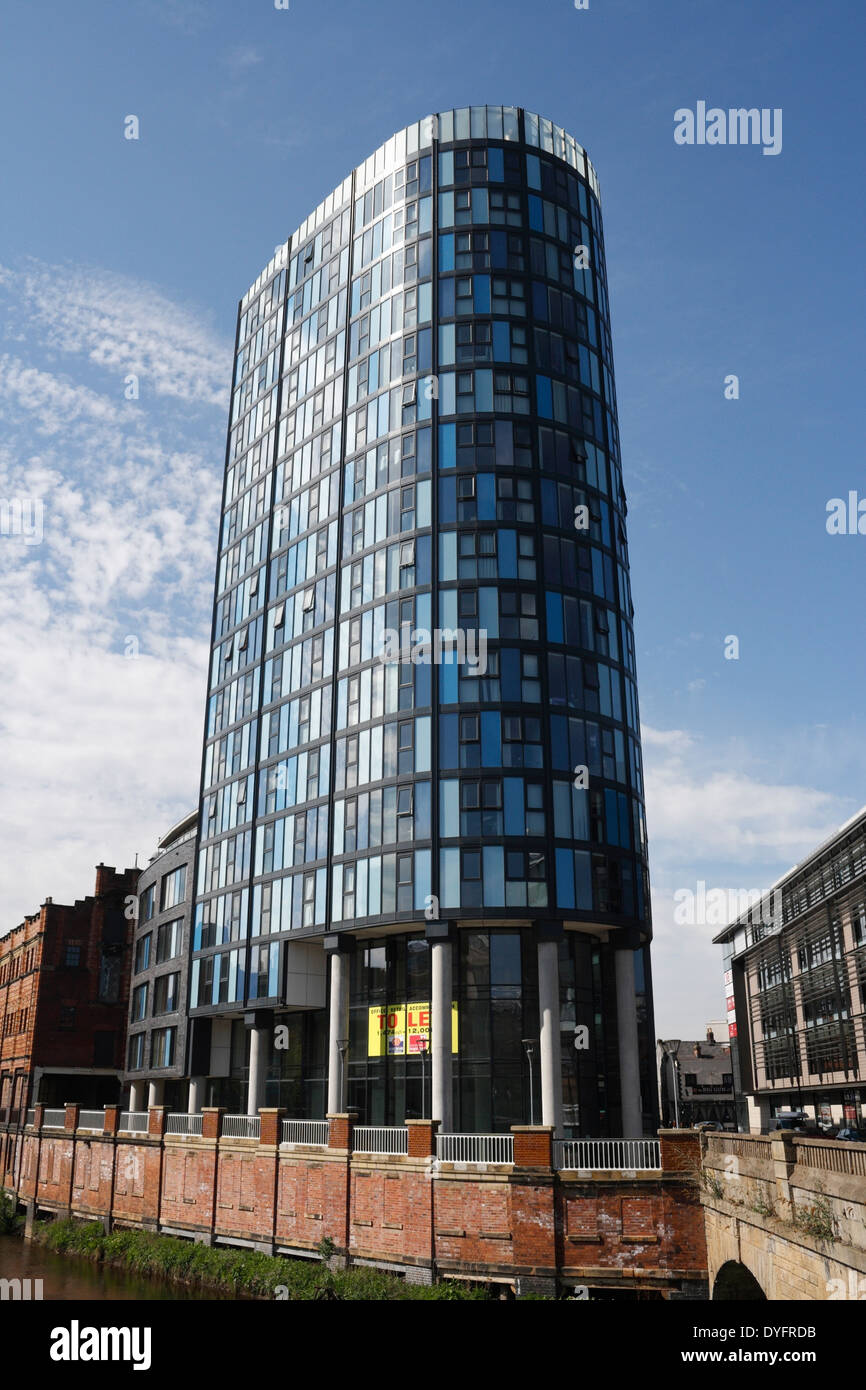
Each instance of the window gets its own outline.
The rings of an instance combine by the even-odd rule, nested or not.
[[[186,873],[186,866],[182,865],[162,878],[160,901],[160,911],[168,909],[183,901],[185,895]]]
[[[77,942],[67,942],[65,947],[64,960],[64,964],[66,968],[75,969],[81,965],[81,945]]]
[[[463,850],[461,856],[461,906],[480,907],[482,903],[481,854],[479,850]]]
[[[397,854],[396,875],[397,894],[396,905],[397,911],[411,911],[414,903],[413,878],[414,856],[410,854]]]
[[[175,1048],[176,1027],[156,1029],[152,1034],[151,1049],[151,1064],[153,1068],[166,1068],[173,1065]]]
[[[159,926],[157,934],[157,946],[156,963],[159,964],[175,957],[181,953],[182,945],[182,931],[183,919],[176,919]]]
[[[60,1030],[67,1031],[74,1030],[75,1026],[76,1012],[75,1006],[65,1005],[61,1005],[60,1010],[59,1021],[58,1026]]]
[[[145,983],[134,989],[132,999],[132,1006],[130,1018],[131,1022],[143,1021],[147,1015],[148,985]]]
[[[154,983],[154,991],[153,1012],[155,1016],[175,1012],[179,1004],[178,995],[179,973],[160,976]]]
[[[148,968],[150,963],[152,936],[152,932],[140,938],[136,944],[135,950],[134,973],[140,973]]]
[[[142,1032],[132,1036],[129,1041],[128,1052],[128,1069],[132,1071],[144,1069],[145,1063],[145,1047],[146,1033]]]
[[[155,885],[150,885],[140,897],[139,910],[139,920],[143,922],[148,921],[153,916],[155,904]]]

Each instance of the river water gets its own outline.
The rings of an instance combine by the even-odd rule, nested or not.
[[[223,1300],[229,1296],[219,1292],[190,1289],[104,1267],[79,1258],[54,1253],[37,1244],[25,1241],[18,1236],[0,1235],[0,1279],[42,1280],[42,1296],[45,1301],[87,1300],[92,1301],[138,1301]]]

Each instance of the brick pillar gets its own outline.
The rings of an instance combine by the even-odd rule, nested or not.
[[[552,1151],[552,1144],[555,1126],[550,1125],[530,1126],[512,1126],[514,1150],[514,1167],[553,1169]]]
[[[330,1187],[332,1201],[326,1206],[322,1234],[334,1242],[337,1251],[334,1261],[334,1267],[341,1267],[347,1263],[350,1243],[350,1225],[353,1136],[354,1127],[358,1117],[356,1112],[328,1113],[329,1129],[328,1149],[332,1152],[335,1172],[335,1178]]]
[[[44,1118],[44,1113],[45,1107],[43,1103],[37,1103],[34,1107],[34,1128],[38,1130],[42,1129]]]
[[[151,1106],[148,1112],[148,1128],[147,1132],[149,1137],[161,1138],[165,1130],[165,1119],[167,1112],[166,1106]]]
[[[701,1135],[699,1131],[683,1129],[660,1129],[659,1134],[662,1170],[669,1173],[690,1174],[699,1176],[701,1165]]]
[[[70,1137],[69,1154],[69,1168],[65,1210],[63,1214],[67,1217],[71,1217],[76,1148],[75,1132],[78,1127],[80,1108],[78,1103],[65,1103],[65,1110],[64,1133]]]
[[[201,1112],[202,1116],[202,1139],[209,1142],[206,1153],[198,1159],[202,1167],[199,1171],[209,1172],[210,1190],[210,1212],[206,1230],[195,1239],[207,1245],[213,1246],[218,1182],[218,1164],[219,1144],[223,1107],[203,1107]],[[202,1191],[205,1185],[205,1176],[200,1179]]]
[[[286,1112],[278,1108],[264,1108],[259,1110],[260,1122],[260,1131],[259,1144],[274,1147],[279,1147],[281,1136],[281,1121]]]
[[[440,1124],[440,1120],[428,1120],[407,1120],[406,1125],[408,1132],[408,1157],[413,1158],[423,1158],[436,1157],[436,1137]]]
[[[347,1113],[328,1114],[326,1118],[329,1122],[329,1136],[328,1147],[352,1151],[353,1147],[353,1130],[358,1117],[356,1112],[345,1112]]]
[[[220,1135],[221,1119],[225,1109],[221,1107],[203,1107],[202,1112],[202,1139],[218,1140]]]
[[[512,1241],[512,1257],[517,1270],[515,1285],[518,1296],[533,1293],[555,1298],[557,1287],[557,1256],[555,1206],[556,1178],[552,1166],[552,1144],[555,1125],[512,1126],[514,1153],[514,1173],[510,1186]]]
[[[105,1107],[104,1116],[104,1134],[110,1136],[115,1136],[118,1130],[121,1108],[117,1105],[110,1105]]]

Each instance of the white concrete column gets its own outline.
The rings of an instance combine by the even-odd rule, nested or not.
[[[165,1084],[164,1080],[153,1080],[148,1083],[148,1108],[163,1106],[164,1102],[164,1096]]]
[[[431,940],[431,1119],[440,1121],[440,1132],[448,1133],[453,1131],[452,1032],[452,945],[449,939]]]
[[[197,1114],[201,1112],[205,1090],[205,1078],[201,1076],[189,1077],[188,1104],[188,1114]]]
[[[643,1131],[640,1085],[639,1052],[635,991],[634,952],[630,949],[614,949],[617,1010],[617,1029],[622,1121],[622,1137],[631,1138],[642,1137]]]
[[[142,1080],[131,1083],[129,1104],[131,1112],[141,1112],[146,1108],[145,1101],[146,1092],[145,1087],[146,1083]]]
[[[539,989],[541,1095],[542,1124],[553,1126],[556,1137],[561,1137],[563,1132],[562,1076],[561,1053],[558,948],[558,941],[540,939],[537,944]]]
[[[349,970],[350,962],[347,954],[335,949],[331,954],[330,979],[328,1082],[328,1114],[344,1113],[345,1107],[346,1078],[343,1074],[346,1064],[341,1057],[339,1043],[348,1039]]]
[[[268,1027],[255,1026],[249,1030],[250,1040],[247,1109],[247,1115],[255,1116],[264,1104],[264,1096],[267,1062],[267,1045]]]

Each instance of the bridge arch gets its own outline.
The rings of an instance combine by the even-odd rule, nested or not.
[[[712,1301],[766,1301],[767,1296],[752,1272],[743,1264],[735,1260],[729,1260],[720,1267],[713,1284]]]

